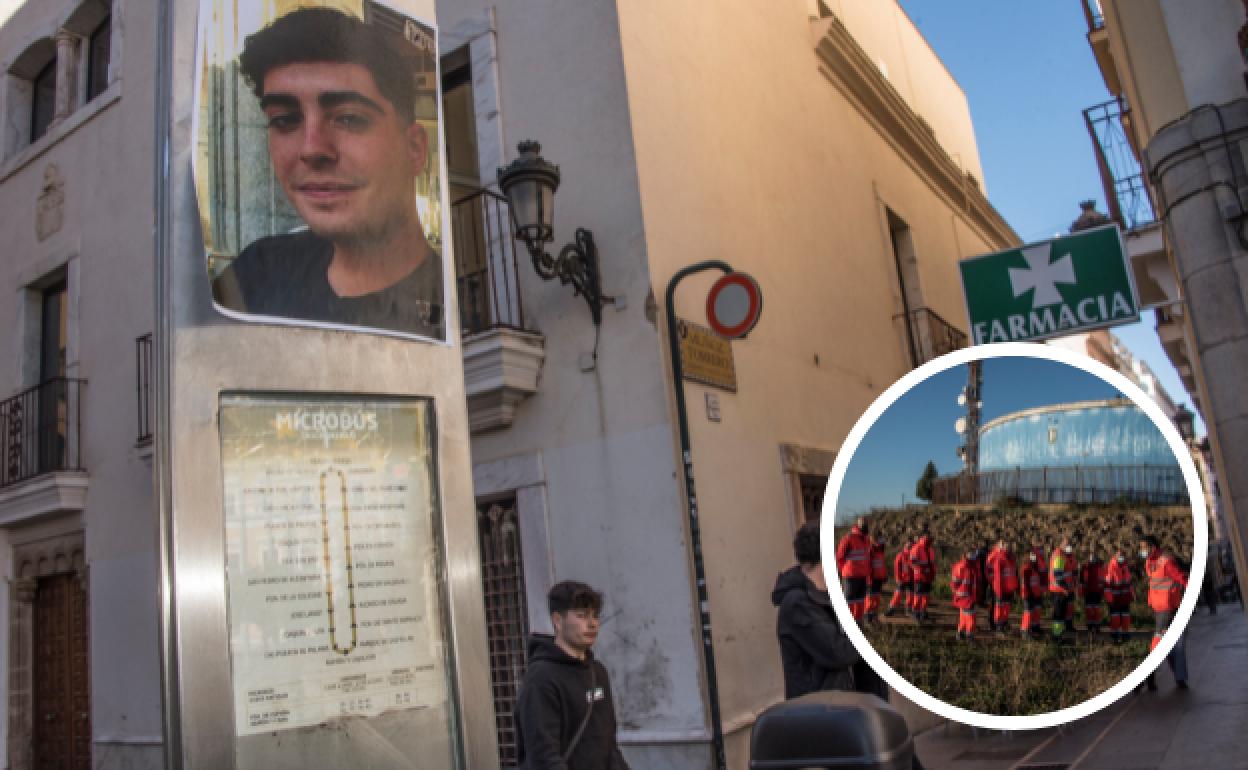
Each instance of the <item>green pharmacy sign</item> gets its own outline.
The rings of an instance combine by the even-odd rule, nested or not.
[[[1122,237],[1117,225],[1109,225],[1009,250],[962,260],[960,268],[973,344],[1038,340],[1133,322],[1139,319],[1139,306]]]

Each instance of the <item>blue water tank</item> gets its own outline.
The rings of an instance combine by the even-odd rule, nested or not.
[[[979,465],[981,471],[1027,468],[1084,466],[1179,466],[1170,446],[1152,420],[1128,398],[1068,403],[1024,410],[999,417],[983,425],[980,431]]]

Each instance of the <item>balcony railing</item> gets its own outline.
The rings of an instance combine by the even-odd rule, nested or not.
[[[50,379],[0,402],[0,440],[3,450],[3,461],[0,465],[0,488],[47,473],[82,470],[80,446],[81,420],[81,392],[86,380],[63,378]]]
[[[1084,110],[1085,123],[1094,146],[1110,217],[1127,231],[1155,222],[1155,215],[1129,133],[1130,111],[1123,99],[1113,99]]]
[[[917,367],[942,355],[967,346],[968,338],[966,334],[949,323],[938,314],[926,307],[919,307],[895,317],[905,319],[906,331],[913,366]]]
[[[1004,499],[1027,504],[1100,504],[1120,502],[1159,505],[1184,505],[1189,503],[1186,485],[1177,466],[1155,465],[1123,465],[1119,466],[1085,466],[1021,468],[982,471],[974,475],[962,473],[933,480],[933,504],[992,504]]]
[[[517,278],[517,253],[520,247],[514,237],[509,207],[504,197],[490,190],[481,189],[452,203],[452,222],[456,277],[462,333],[469,335],[496,328],[524,329],[523,309]]]
[[[151,418],[151,377],[152,333],[136,337],[136,379],[137,401],[137,444],[146,444],[152,441]]]
[[[1087,22],[1089,33],[1104,28],[1104,18],[1099,0],[1082,0],[1083,7],[1085,18]]]

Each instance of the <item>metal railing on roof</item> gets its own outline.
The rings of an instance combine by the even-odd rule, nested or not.
[[[1177,465],[1123,465],[1119,466],[1075,466],[1001,469],[987,470],[974,474],[965,473],[933,479],[932,502],[938,504],[992,504],[1004,499],[1031,504],[1103,504],[1120,502],[1157,505],[1181,505],[1189,503],[1186,484]]]

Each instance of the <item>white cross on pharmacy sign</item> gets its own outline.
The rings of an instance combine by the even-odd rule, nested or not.
[[[1018,341],[1034,341],[1138,321],[1139,305],[1120,231],[1116,225],[1109,225],[1005,251],[965,259],[959,263],[973,344]]]

